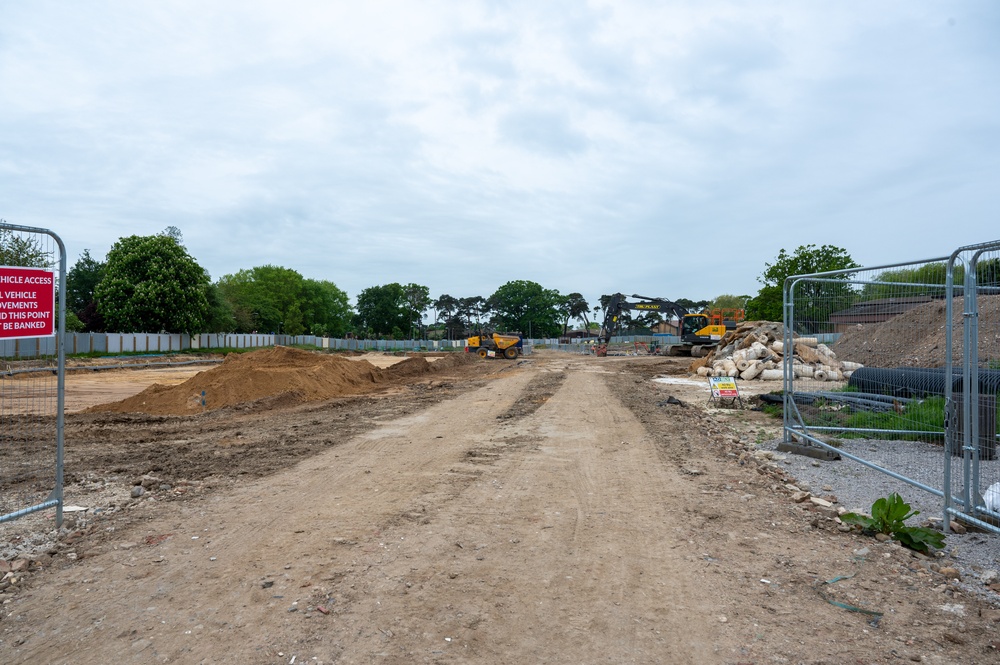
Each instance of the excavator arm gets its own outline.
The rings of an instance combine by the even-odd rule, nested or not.
[[[681,319],[688,313],[687,309],[675,302],[664,299],[647,297],[634,294],[631,297],[642,302],[629,302],[624,294],[616,293],[611,298],[605,312],[605,318],[598,339],[596,350],[596,356],[607,356],[607,344],[621,326],[621,316],[624,311],[630,310],[651,311],[661,313],[669,316],[673,315]]]

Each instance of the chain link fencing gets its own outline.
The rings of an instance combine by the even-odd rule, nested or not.
[[[1000,518],[1000,483],[992,512],[988,508],[989,488],[1000,479],[1000,462],[996,454],[996,405],[1000,382],[1000,307],[1000,242],[958,250],[952,255],[921,261],[789,277],[784,288],[783,409],[784,440],[778,448],[825,459],[846,459],[845,475],[852,475],[851,464],[859,464],[937,497],[945,515],[958,516],[967,521],[981,521],[990,529],[989,519]],[[819,341],[828,335],[838,338],[832,345]]]
[[[1000,393],[1000,241],[957,249],[948,260],[948,332],[945,373],[953,379],[946,385],[947,427],[944,461],[945,490],[944,511],[947,520],[954,516],[1000,534],[1000,457],[997,452],[998,397]]]
[[[46,342],[32,358],[24,360],[8,356],[3,359],[3,370],[0,374],[0,524],[36,512],[53,509],[57,526],[62,524],[63,471],[64,353],[61,345]],[[52,333],[39,339],[52,340],[64,324],[66,260],[64,247],[59,237],[47,230],[0,224],[0,338],[7,345],[23,342],[28,335],[37,335],[41,327]]]

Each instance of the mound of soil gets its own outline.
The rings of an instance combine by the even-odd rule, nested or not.
[[[888,368],[901,367],[943,367],[946,362],[946,301],[938,300],[921,305],[882,323],[874,324],[858,324],[842,334],[832,348],[839,358],[861,363],[868,367]],[[978,300],[979,310],[979,343],[980,353],[989,348],[995,348],[995,340],[1000,328],[1000,296],[980,296]],[[953,363],[962,363],[963,348],[963,301],[957,297],[953,303],[952,321],[953,329]]]
[[[174,386],[155,384],[140,393],[122,401],[90,407],[89,412],[139,412],[154,415],[183,415],[261,400],[287,405],[371,392],[465,361],[459,356],[443,358],[432,364],[422,357],[408,358],[386,369],[380,369],[365,361],[278,346],[243,354],[229,354],[223,363]]]

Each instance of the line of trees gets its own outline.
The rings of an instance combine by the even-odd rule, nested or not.
[[[518,332],[527,336],[550,337],[565,333],[574,319],[586,330],[597,324],[590,322],[591,307],[581,293],[563,294],[530,281],[518,280],[506,283],[489,296],[454,297],[446,293],[432,300],[428,287],[418,284],[391,283],[364,288],[352,309],[346,293],[331,282],[306,278],[293,269],[270,265],[241,270],[212,282],[208,274],[185,249],[180,231],[171,226],[158,235],[124,237],[114,244],[103,262],[95,260],[86,249],[67,274],[68,327],[91,331],[120,330],[160,330],[168,332],[269,332],[299,335],[411,338],[433,334],[458,339],[482,328]],[[434,310],[434,324],[423,323],[430,309]],[[594,306],[593,313],[597,317],[602,307]]]
[[[271,265],[256,266],[213,280],[184,247],[181,231],[170,226],[158,235],[121,237],[110,249],[104,261],[98,261],[86,249],[67,274],[67,329],[86,331],[204,332],[277,333],[296,335],[379,337],[400,339],[437,336],[456,340],[484,327],[538,338],[564,335],[575,321],[583,331],[599,328],[610,297],[606,294],[593,306],[578,292],[565,295],[529,280],[508,281],[488,297],[440,295],[435,300],[424,285],[391,283],[364,288],[352,308],[346,293],[332,282],[307,278],[292,269]],[[847,271],[836,280],[805,285],[798,294],[797,313],[812,321],[825,321],[833,311],[854,301],[884,297],[893,291],[892,284],[924,284],[925,290],[944,283],[944,266],[935,264],[886,272],[865,288],[851,286],[851,270],[860,267],[843,248],[831,246],[804,245],[790,253],[782,249],[773,263],[767,263],[759,279],[762,286],[755,297],[723,295],[712,301],[674,300],[692,312],[712,308],[745,308],[748,319],[781,321],[783,283],[788,276],[831,271]],[[48,265],[52,260],[36,241],[0,228],[0,265]],[[659,312],[623,312],[623,328],[639,331],[651,329],[662,321]],[[1000,286],[1000,261],[993,259],[979,263],[978,283]],[[425,324],[429,309],[434,311],[432,324]]]
[[[351,330],[353,313],[346,293],[330,281],[309,279],[292,269],[270,265],[241,270],[212,282],[207,271],[186,251],[180,231],[173,226],[158,235],[125,237],[114,244],[103,262],[96,261],[87,249],[67,273],[67,309],[67,326],[87,331],[125,331],[281,333],[295,335],[343,336]]]
[[[353,309],[345,292],[329,281],[309,279],[289,268],[267,265],[241,270],[212,281],[207,271],[186,251],[180,229],[170,226],[158,235],[121,237],[111,248],[103,262],[95,259],[87,248],[67,273],[67,329],[81,331],[125,331],[277,333],[299,335],[411,338],[435,335],[456,340],[483,328],[519,333],[533,337],[555,337],[567,332],[575,320],[583,330],[597,329],[610,295],[592,307],[578,291],[565,295],[529,280],[508,281],[489,296],[455,297],[445,293],[432,300],[428,287],[414,283],[389,283],[362,290]],[[35,241],[5,231],[0,237],[0,262],[15,265],[45,265],[50,259]],[[658,313],[641,313],[625,325],[651,328],[661,322]],[[681,299],[681,303],[693,310],[709,304]],[[424,324],[429,309],[434,311],[433,324]]]

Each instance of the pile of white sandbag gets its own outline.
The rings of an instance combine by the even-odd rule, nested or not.
[[[784,347],[782,324],[770,322],[743,322],[733,331],[728,332],[712,352],[692,363],[691,369],[701,376],[728,376],[748,380],[782,380],[784,376],[783,368],[786,351]],[[795,377],[817,381],[842,381],[848,379],[853,371],[860,368],[861,364],[839,359],[830,348],[813,337],[793,336],[792,369]]]

